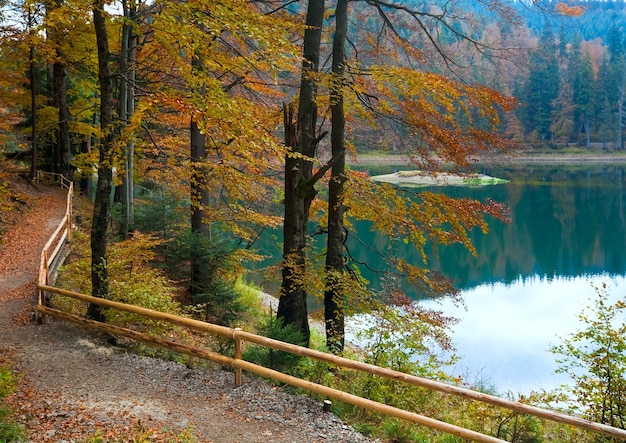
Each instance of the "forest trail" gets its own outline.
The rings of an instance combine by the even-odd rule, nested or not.
[[[27,428],[30,442],[80,442],[100,431],[107,442],[129,441],[130,436],[142,432],[155,442],[223,442],[227,443],[358,442],[371,441],[356,432],[332,414],[323,412],[320,404],[303,395],[291,395],[262,381],[245,378],[243,387],[234,388],[234,376],[231,372],[194,369],[175,363],[128,353],[122,348],[110,346],[103,337],[72,324],[51,319],[43,326],[32,321],[36,303],[36,281],[39,257],[46,242],[64,215],[67,195],[61,189],[40,185],[28,185],[27,193],[31,196],[31,206],[3,236],[0,246],[0,364],[12,364],[21,377],[18,391],[9,398],[19,420]]]

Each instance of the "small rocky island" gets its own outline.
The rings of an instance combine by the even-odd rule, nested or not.
[[[447,186],[451,185],[460,186],[480,186],[507,183],[507,180],[482,174],[470,174],[464,175],[449,173],[439,173],[435,175],[431,173],[427,173],[417,170],[411,171],[400,171],[389,174],[373,176],[371,180],[381,182],[413,187],[438,186]]]

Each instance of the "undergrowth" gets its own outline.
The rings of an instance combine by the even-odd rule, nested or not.
[[[14,443],[21,442],[26,436],[26,432],[23,426],[18,423],[15,419],[14,412],[9,406],[6,401],[7,397],[17,390],[17,378],[8,364],[4,364],[0,366],[0,443]]]
[[[107,432],[103,431],[98,431],[93,435],[81,441],[80,443],[194,443],[198,442],[191,430],[187,430],[174,433],[164,430],[157,431],[152,429],[139,428],[126,433],[126,435],[113,437],[107,436]]]

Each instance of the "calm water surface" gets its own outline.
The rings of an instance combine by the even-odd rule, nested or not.
[[[626,294],[626,220],[624,212],[624,174],[626,165],[596,165],[520,165],[513,167],[487,168],[479,172],[512,180],[507,184],[475,188],[443,187],[436,190],[460,197],[465,196],[482,200],[490,198],[507,204],[511,210],[511,224],[506,224],[493,220],[489,234],[472,233],[478,256],[474,257],[462,248],[448,247],[441,250],[439,259],[432,263],[433,267],[453,279],[465,299],[465,307],[456,307],[444,301],[442,306],[445,312],[460,319],[452,333],[461,361],[453,370],[471,382],[478,381],[495,387],[500,392],[528,393],[532,389],[550,389],[569,380],[561,375],[555,375],[556,363],[548,348],[578,327],[577,315],[593,298],[595,291],[592,286],[607,283],[614,298]],[[380,243],[385,241],[371,232],[366,242]],[[414,252],[408,249],[396,252],[411,260]]]

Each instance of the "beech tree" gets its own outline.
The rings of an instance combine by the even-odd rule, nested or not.
[[[66,25],[67,21],[59,16],[64,12],[63,1],[55,0],[48,4],[46,15],[46,29],[48,33],[48,38],[53,47],[52,79],[53,87],[53,95],[52,104],[58,111],[58,123],[55,140],[52,146],[52,163],[54,171],[62,174],[68,178],[72,178],[71,161],[72,155],[70,141],[70,113],[67,94],[67,59],[63,47],[63,43],[69,36],[69,30]]]
[[[284,202],[282,282],[277,316],[287,325],[291,325],[302,334],[304,342],[308,347],[310,336],[307,307],[306,272],[306,237],[311,205],[316,195],[315,185],[324,175],[330,166],[326,165],[314,173],[313,164],[319,144],[326,134],[320,131],[317,125],[318,109],[317,105],[318,75],[320,60],[320,48],[325,9],[324,0],[309,0],[306,16],[306,27],[304,34],[302,71],[299,93],[298,110],[294,122],[292,112],[285,110],[285,144],[289,150],[285,156],[284,177]]]
[[[44,87],[41,72],[41,66],[44,59],[45,40],[40,32],[43,20],[41,4],[19,1],[8,5],[7,16],[2,13],[3,24],[1,31],[2,56],[4,63],[0,66],[2,82],[2,99],[4,110],[4,121],[18,122],[29,129],[30,140],[27,146],[22,145],[23,150],[30,154],[30,175],[31,179],[35,177],[38,168],[40,131],[42,125],[39,118],[41,98]],[[22,139],[18,136],[18,146]]]
[[[236,0],[191,2],[162,2],[153,11],[150,22],[145,25],[145,42],[137,51],[137,62],[145,98],[139,101],[131,129],[145,135],[144,144],[138,149],[146,154],[139,168],[145,180],[166,184],[172,188],[185,186],[189,192],[191,240],[190,248],[191,272],[190,290],[194,296],[212,304],[214,281],[225,278],[210,263],[212,251],[219,249],[242,258],[251,256],[248,249],[260,230],[280,224],[280,219],[272,205],[273,190],[278,184],[275,173],[285,152],[274,133],[281,120],[275,97],[280,97],[279,79],[293,70],[295,47],[288,38],[296,29],[296,25],[286,13],[270,13],[264,5]]]
[[[105,0],[96,0],[93,5],[93,23],[97,42],[99,91],[100,91],[100,133],[98,175],[93,212],[91,232],[91,267],[92,297],[107,298],[109,293],[108,269],[107,264],[107,236],[110,219],[110,198],[113,187],[113,174],[114,160],[113,155],[114,143],[113,120],[113,82],[110,65],[111,58],[110,54],[106,13],[104,9]],[[103,319],[101,306],[90,303],[87,314],[91,318],[99,321]]]
[[[345,128],[346,124],[344,104],[345,71],[346,67],[345,47],[347,40],[348,18],[348,0],[339,0],[336,5],[335,16],[335,32],[333,38],[332,61],[332,77],[330,90],[331,130],[331,149],[333,161],[328,188],[328,225],[326,259],[326,285],[324,295],[324,310],[325,326],[328,348],[334,352],[342,352],[345,345],[344,292],[341,288],[345,269],[344,245],[345,241],[344,213],[346,209],[344,205],[344,185],[346,181],[345,152]]]
[[[96,48],[88,5],[78,0],[69,0],[44,3],[35,1],[11,2],[10,9],[0,30],[0,43],[4,55],[0,70],[2,81],[2,100],[6,110],[15,116],[7,119],[14,123],[19,122],[14,129],[17,135],[18,143],[22,143],[22,129],[28,128],[30,137],[28,149],[17,157],[31,155],[31,176],[40,168],[54,172],[60,172],[69,177],[72,173],[71,160],[81,140],[93,134],[92,117],[95,111],[92,103],[95,79],[95,58],[91,55]],[[66,87],[70,81],[73,87],[70,93]]]
[[[135,0],[122,0],[123,16],[121,43],[119,58],[119,74],[121,78],[119,89],[118,112],[120,122],[125,128],[129,125],[135,109],[136,57],[138,18],[137,14],[138,6]],[[134,179],[135,169],[134,165],[135,149],[135,133],[129,132],[123,143],[122,154],[123,174],[121,198],[122,206],[122,220],[120,229],[122,236],[126,236],[134,229],[134,189],[135,183]]]

